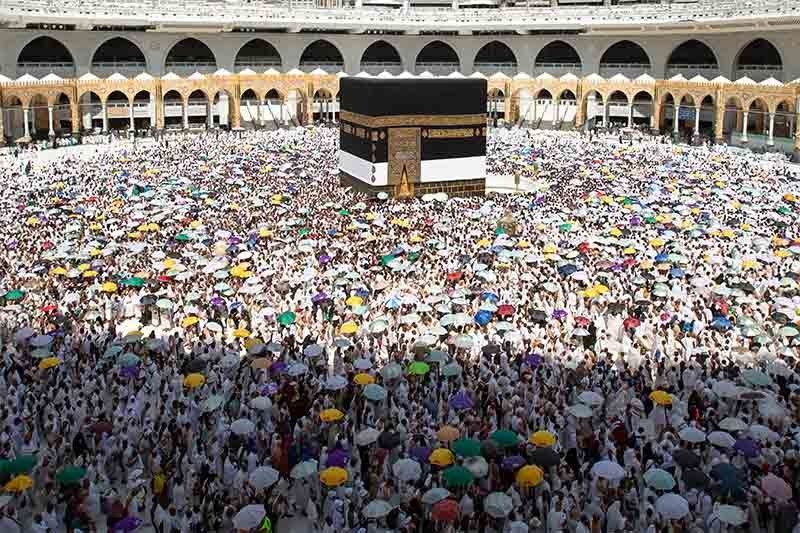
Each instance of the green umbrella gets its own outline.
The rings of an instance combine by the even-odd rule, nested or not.
[[[130,367],[135,366],[139,364],[140,360],[139,356],[132,353],[124,353],[119,357],[118,362],[121,367]]]
[[[299,234],[301,237],[309,234],[310,233],[310,229],[306,228],[303,228],[299,230]]]
[[[517,434],[511,430],[505,429],[501,429],[494,432],[491,436],[491,440],[504,447],[512,447],[517,445],[519,440]]]
[[[181,233],[177,235],[176,234],[175,240],[181,242],[185,242],[190,240],[190,236],[185,233]]]
[[[458,455],[464,457],[473,457],[481,455],[481,446],[479,441],[467,438],[461,438],[452,443],[452,451]]]
[[[506,234],[505,228],[499,227],[495,229],[495,235],[498,236]]]
[[[428,373],[430,369],[429,365],[424,362],[417,361],[412,363],[408,366],[407,373],[414,375],[423,375]]]
[[[21,300],[25,295],[25,291],[18,289],[12,290],[5,293],[4,298],[8,301],[12,301]]]
[[[86,474],[86,470],[83,468],[75,466],[67,466],[57,473],[56,478],[57,481],[62,484],[77,484]]]
[[[142,278],[138,277],[130,277],[121,280],[120,283],[121,285],[131,287],[142,287],[146,281]]]
[[[381,257],[381,262],[383,266],[388,266],[389,264],[397,258],[393,255],[389,254]]]
[[[364,387],[363,391],[363,395],[370,400],[375,401],[382,401],[386,398],[387,394],[386,390],[382,386],[375,384],[369,384]]]
[[[649,224],[655,224],[657,221],[655,217],[649,216],[651,217],[645,217],[644,221]]]
[[[466,468],[459,465],[448,467],[443,473],[445,484],[449,487],[463,487],[468,485],[474,481],[474,475]]]
[[[572,224],[568,223],[564,223],[560,225],[559,226],[559,230],[562,232],[569,232],[572,228]]]
[[[296,319],[296,314],[290,311],[286,311],[278,316],[277,320],[280,324],[284,326],[288,326],[294,323]]]
[[[420,256],[420,252],[412,252],[407,255],[407,259],[410,263],[414,263]]]
[[[339,215],[346,216],[350,214],[349,210],[345,209],[340,209],[338,213]]]
[[[22,455],[13,460],[9,460],[0,462],[0,473],[12,475],[13,476],[30,473],[37,464],[37,458],[33,455]]]

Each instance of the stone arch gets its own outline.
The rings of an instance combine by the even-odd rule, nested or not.
[[[151,128],[155,126],[155,102],[153,98],[153,93],[147,89],[141,89],[134,93],[132,97],[132,101],[134,106],[134,111],[135,129],[139,130],[143,130]]]
[[[183,127],[183,112],[185,105],[185,99],[178,89],[173,88],[164,91],[162,99],[164,123],[164,127],[168,129],[179,129]]]
[[[686,79],[699,75],[711,79],[719,74],[719,60],[713,49],[705,42],[695,38],[683,41],[673,48],[668,57],[665,69],[666,79],[681,73]]]
[[[583,62],[578,50],[570,44],[561,40],[552,40],[540,49],[534,59],[534,74],[548,73],[554,75],[561,75],[572,72],[577,75],[581,74]]]
[[[583,118],[584,127],[587,129],[592,129],[600,122],[604,120],[604,108],[605,96],[602,91],[595,89],[588,89],[581,97],[580,104],[580,111]]]
[[[14,94],[4,94],[3,103],[4,135],[11,139],[19,138],[24,136],[25,129],[24,124],[24,108],[27,107],[27,103],[20,95]]]
[[[742,47],[736,55],[733,67],[734,77],[737,78],[744,76],[750,77],[756,81],[761,81],[771,76],[781,80],[784,62],[780,51],[769,39],[757,38],[750,41]]]
[[[415,68],[417,75],[427,70],[433,74],[438,74],[445,75],[460,69],[460,58],[456,50],[450,45],[440,40],[435,40],[426,44],[418,53],[415,60]]]
[[[35,139],[42,139],[47,138],[49,129],[48,120],[48,98],[46,94],[37,93],[30,96],[28,106],[31,122],[30,136]]]
[[[217,70],[217,59],[210,47],[202,41],[196,38],[191,37],[187,37],[178,40],[169,48],[164,61],[164,72],[173,72],[179,75],[189,75],[195,72],[211,73]]]
[[[240,47],[235,57],[234,64],[235,70],[242,70],[248,68],[252,70],[265,70],[271,68],[281,69],[282,65],[282,58],[276,47],[268,41],[262,38],[255,38],[250,40]]]
[[[108,129],[115,131],[128,129],[130,125],[130,96],[121,90],[113,90],[106,95],[104,99],[106,106],[106,111],[108,118]]]
[[[91,90],[87,90],[80,94],[78,98],[78,109],[81,125],[81,129],[91,131],[95,130],[98,131],[102,130],[103,122],[102,108],[105,98],[98,92]]]
[[[618,73],[622,73],[631,79],[649,71],[652,67],[652,62],[644,47],[640,44],[631,40],[621,40],[614,43],[607,48],[601,56],[600,61],[600,70],[599,74],[604,77],[609,78]]]
[[[311,111],[313,122],[330,122],[335,121],[335,105],[336,97],[333,90],[328,87],[318,87],[315,91],[312,98],[312,106]]]
[[[366,47],[361,56],[359,66],[360,70],[375,75],[379,74],[385,70],[395,75],[402,73],[402,59],[396,47],[384,40],[376,40]]]
[[[58,39],[45,35],[41,35],[28,41],[20,50],[16,58],[17,74],[21,75],[27,73],[39,77],[51,72],[63,77],[75,77],[75,64],[74,55],[66,45]]]
[[[237,103],[233,93],[229,89],[222,87],[223,88],[213,89],[211,93],[207,92],[205,94],[207,98],[207,110],[205,118],[206,127],[211,127],[230,128],[234,123],[234,117],[236,113],[235,107]],[[256,113],[256,117],[250,117],[256,119],[263,125],[262,119],[264,118],[262,106],[257,102]],[[244,102],[239,101],[240,111],[239,109],[240,117],[242,111],[245,107]],[[251,106],[247,111],[253,113]]]
[[[774,106],[771,111],[774,115],[774,137],[781,138],[792,139],[795,129],[796,112],[793,103],[788,99],[779,99],[773,102]]]
[[[92,52],[91,59],[91,71],[102,77],[118,72],[124,75],[134,75],[139,72],[145,72],[150,69],[142,47],[127,37],[117,36],[105,40],[96,46]]]
[[[477,71],[484,71],[488,75],[497,72],[501,72],[509,76],[513,76],[517,74],[518,70],[518,61],[516,56],[510,47],[506,44],[498,40],[494,40],[482,46],[476,54],[474,61],[474,69]]]
[[[343,55],[337,46],[329,41],[324,39],[319,39],[306,46],[300,57],[300,69],[306,71],[311,71],[321,67],[324,71],[336,72],[343,69],[344,63],[344,59]]]

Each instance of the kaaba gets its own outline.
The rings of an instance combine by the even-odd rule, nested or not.
[[[340,83],[340,137],[339,168],[341,184],[368,193],[385,192],[397,198],[444,192],[452,196],[482,195],[485,191],[486,163],[486,108],[487,82],[481,79],[389,79],[343,78]]]

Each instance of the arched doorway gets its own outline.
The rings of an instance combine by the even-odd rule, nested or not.
[[[690,39],[677,46],[671,53],[668,59],[666,67],[666,79],[679,74],[688,79],[698,75],[702,76],[709,80],[719,75],[719,65],[716,56],[711,48],[704,43],[695,39]]]
[[[270,119],[275,125],[278,128],[289,123],[288,113],[285,109],[285,103],[283,95],[275,89],[271,89],[265,94],[266,106],[269,113]]]
[[[443,76],[460,70],[460,63],[458,55],[451,46],[441,41],[433,41],[425,46],[418,54],[415,61],[415,70],[416,74],[420,74],[426,71],[434,75],[439,75]]]
[[[499,121],[501,120],[505,121],[505,96],[502,90],[498,88],[493,88],[488,91],[487,98],[487,117],[491,125],[495,127],[497,126]]]
[[[146,59],[140,48],[128,39],[120,37],[115,37],[104,42],[94,53],[91,65],[91,72],[100,77],[106,77],[116,72],[131,78],[147,70]]]
[[[30,99],[29,106],[29,111],[31,118],[30,136],[32,139],[39,140],[47,139],[49,135],[49,115],[47,99],[44,95],[36,94]]]
[[[209,104],[207,99],[206,103],[212,107],[207,110],[207,119],[206,123],[207,127],[218,127],[226,129],[233,127],[233,117],[235,101],[232,94],[223,89],[218,91],[214,94],[213,101]],[[240,101],[240,106],[239,113],[241,118],[241,111],[244,106]],[[260,109],[260,103],[256,97],[257,108]]]
[[[777,145],[779,142],[784,152],[789,152],[793,150],[793,137],[795,130],[795,119],[796,115],[793,105],[788,101],[782,101],[777,105],[774,113],[773,132],[773,139]]]
[[[783,79],[782,57],[776,47],[768,40],[759,38],[752,41],[743,48],[738,55],[734,67],[734,77],[737,79],[743,77],[747,77],[759,82],[770,77],[773,77],[779,80]]]
[[[235,59],[234,65],[236,72],[246,69],[250,69],[258,72],[273,68],[280,70],[282,66],[282,60],[280,55],[276,48],[270,43],[263,39],[259,38],[248,41],[239,51]]]
[[[79,114],[81,118],[81,129],[89,132],[96,133],[103,131],[103,124],[104,124],[102,108],[102,100],[95,92],[87,92],[82,95],[79,100]]]
[[[508,45],[499,41],[492,41],[483,46],[478,52],[474,60],[474,67],[475,71],[482,72],[488,76],[498,72],[505,74],[510,77],[516,76],[518,69],[518,63],[515,55]]]
[[[164,115],[164,125],[165,129],[180,129],[184,127],[184,103],[183,98],[179,92],[173,89],[167,92],[163,95]]]
[[[155,105],[151,93],[145,89],[135,94],[133,103],[135,131],[144,131],[152,129],[155,125]]]
[[[30,123],[26,129],[25,122],[25,114],[21,100],[16,96],[10,96],[5,100],[3,108],[4,130],[4,135],[12,140],[20,138],[29,135]]]
[[[564,129],[574,124],[577,112],[577,105],[576,96],[574,92],[568,89],[566,89],[559,94],[556,100],[556,114],[554,123],[554,127],[558,129]]]
[[[17,76],[28,74],[37,77],[42,77],[52,73],[64,78],[75,78],[75,66],[73,56],[64,44],[53,38],[46,36],[42,36],[31,40],[21,51],[17,59]]]
[[[535,128],[541,128],[543,125],[552,126],[555,120],[556,114],[555,104],[552,93],[546,89],[540,89],[536,94],[534,98],[532,125]]]
[[[180,76],[187,76],[197,72],[208,74],[215,72],[217,68],[216,58],[211,50],[206,44],[199,40],[194,38],[187,38],[178,42],[171,48],[166,57],[165,66],[165,72],[173,72]]]
[[[247,89],[242,94],[240,100],[240,111],[242,127],[246,128],[251,127],[257,129],[264,126],[265,122],[264,111],[261,100],[253,89]]]
[[[287,112],[287,120],[292,124],[297,126],[306,124],[309,119],[307,116],[306,107],[306,95],[299,89],[292,89],[287,94],[285,104],[285,108]]]
[[[70,99],[66,94],[61,93],[54,99],[53,106],[53,117],[54,131],[56,136],[59,137],[67,135],[71,135],[72,129],[72,108]]]
[[[385,70],[394,75],[398,75],[402,73],[402,64],[400,55],[394,46],[383,40],[379,40],[369,45],[362,55],[360,65],[360,70],[376,76]]]
[[[650,128],[653,123],[653,99],[651,94],[646,91],[640,91],[634,95],[632,105],[630,116],[630,126],[638,126],[646,128]]]
[[[610,126],[627,127],[630,119],[630,110],[629,101],[627,95],[620,91],[615,91],[609,95],[605,111],[606,115],[606,124]]]
[[[714,134],[716,115],[716,110],[714,98],[710,95],[705,95],[700,103],[699,114],[697,121],[697,132],[700,138],[699,140],[703,138],[713,140],[715,134]]]
[[[108,95],[106,99],[107,129],[111,131],[131,130],[131,123],[130,106],[128,96],[119,91],[114,91]]]
[[[604,100],[602,94],[595,90],[591,90],[584,96],[582,105],[584,106],[582,110],[584,118],[584,129],[589,130],[593,130],[601,124],[604,124]]]
[[[651,62],[649,56],[642,47],[638,44],[628,40],[623,40],[614,44],[607,49],[602,56],[600,62],[600,70],[599,74],[607,79],[616,74],[620,73],[632,79],[640,75],[648,72],[651,68]]]
[[[210,107],[209,97],[203,90],[197,89],[190,93],[187,100],[186,111],[184,117],[184,128],[197,129],[206,128],[210,126],[212,121],[212,111]]]
[[[769,126],[769,107],[761,98],[757,98],[751,102],[749,107],[746,111],[743,122],[744,130],[743,128],[742,142],[747,142],[750,146],[757,147],[763,147],[768,144]]]
[[[743,109],[742,102],[736,97],[731,96],[725,103],[725,109],[723,117],[723,134],[729,144],[739,144],[741,137],[741,133],[743,130]]]
[[[335,113],[334,106],[334,98],[331,92],[326,89],[319,89],[314,94],[312,105],[312,119],[315,123],[317,122],[326,123],[333,122]]]
[[[344,62],[342,54],[336,46],[325,40],[317,40],[306,47],[301,56],[300,61],[300,69],[306,72],[310,72],[317,69],[323,70],[329,73],[336,73],[344,69]]]
[[[549,43],[540,50],[537,55],[534,62],[534,74],[537,75],[547,73],[557,77],[570,73],[580,76],[582,69],[582,62],[578,53],[574,47],[563,41],[557,40]]]

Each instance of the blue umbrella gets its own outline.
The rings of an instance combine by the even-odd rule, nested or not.
[[[711,323],[711,327],[720,330],[724,330],[729,329],[732,325],[729,319],[721,316],[717,316]]]
[[[482,294],[481,297],[484,301],[487,301],[492,303],[495,304],[499,301],[499,296],[494,293],[490,292],[487,291]]]
[[[473,400],[467,393],[462,391],[455,394],[451,396],[449,402],[451,407],[457,410],[469,409],[473,407]]]
[[[748,458],[752,458],[758,456],[760,452],[760,447],[758,443],[752,439],[748,438],[738,438],[734,444],[734,449],[738,451]]]
[[[579,269],[573,264],[566,264],[558,268],[558,270],[559,274],[565,277],[570,275],[576,272]]]
[[[386,301],[385,306],[390,309],[396,309],[400,307],[401,305],[401,300],[395,297],[393,297]]]
[[[668,254],[667,254],[663,252],[658,254],[657,254],[655,258],[654,257],[655,262],[667,262],[668,260]]]
[[[671,268],[670,273],[671,277],[676,278],[682,278],[686,275],[685,271],[679,268]]]
[[[477,324],[483,327],[487,325],[492,319],[492,313],[487,310],[481,310],[475,315],[474,319]]]

